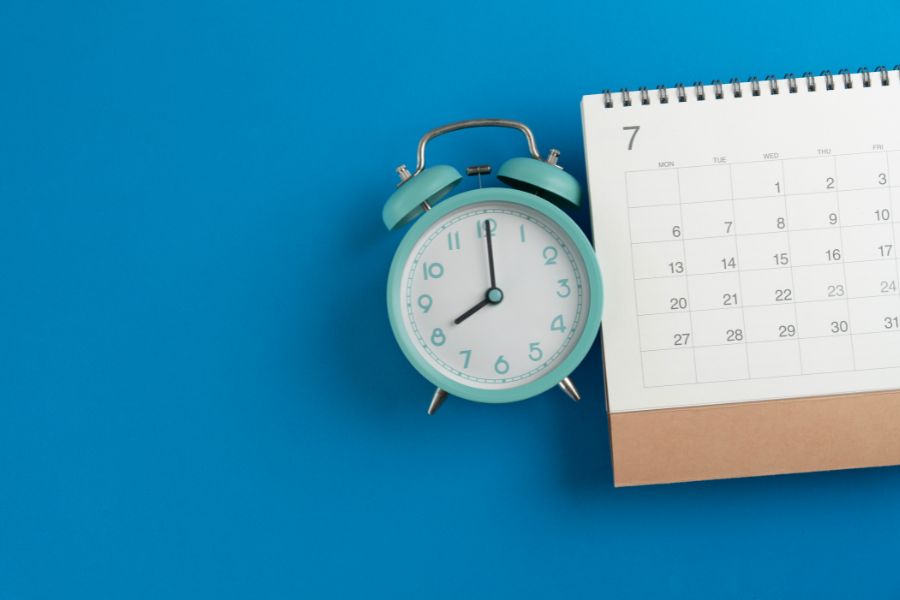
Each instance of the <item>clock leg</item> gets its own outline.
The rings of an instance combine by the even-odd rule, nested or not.
[[[571,398],[576,402],[581,399],[580,395],[577,389],[574,384],[569,377],[565,377],[559,384],[560,388]]]
[[[449,394],[441,388],[437,388],[434,394],[430,404],[427,411],[429,415],[433,415],[440,407]]]

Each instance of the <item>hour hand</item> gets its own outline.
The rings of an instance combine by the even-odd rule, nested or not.
[[[488,304],[499,304],[503,298],[503,293],[499,288],[493,287],[486,291],[484,299],[454,320],[454,324],[459,324]]]
[[[482,308],[491,303],[489,298],[485,297],[484,299],[474,306],[469,309],[461,315],[454,320],[454,324],[459,324],[474,314]]]

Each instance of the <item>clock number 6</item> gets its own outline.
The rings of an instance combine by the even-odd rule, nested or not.
[[[508,373],[510,366],[508,362],[504,358],[501,354],[497,359],[495,363],[494,368],[497,373],[502,375]]]

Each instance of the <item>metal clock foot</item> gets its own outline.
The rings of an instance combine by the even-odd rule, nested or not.
[[[430,404],[427,411],[429,415],[433,415],[440,407],[449,394],[441,388],[437,388],[434,394]]]
[[[574,384],[569,377],[565,377],[559,384],[560,388],[571,398],[576,402],[581,399],[580,395],[577,389]]]

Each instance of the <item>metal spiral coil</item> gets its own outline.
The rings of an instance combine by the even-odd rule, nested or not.
[[[750,77],[745,81],[735,78],[730,79],[727,85],[723,85],[722,80],[716,79],[709,82],[712,89],[711,100],[721,100],[727,98],[741,98],[745,96],[745,86],[749,85],[750,97],[779,95],[786,87],[787,94],[796,94],[801,86],[805,86],[807,92],[815,92],[820,89],[827,91],[838,89],[851,89],[856,85],[860,85],[864,88],[889,86],[891,82],[891,73],[896,72],[900,85],[900,64],[890,69],[882,65],[870,71],[867,67],[860,67],[854,74],[847,69],[840,69],[835,76],[830,70],[823,70],[818,77],[818,83],[824,83],[824,88],[817,88],[817,77],[808,71],[798,77],[791,73],[787,73],[781,78],[768,74],[761,83],[759,77]],[[639,87],[636,92],[623,88],[617,93],[606,88],[602,92],[604,108],[643,106],[653,104],[653,97],[647,87]],[[696,101],[707,101],[707,87],[702,81],[694,81],[690,94],[685,84],[680,82],[671,87],[656,85],[656,104],[668,104],[670,99],[670,89],[674,91],[678,103],[686,102],[690,99]],[[632,101],[632,93],[639,94],[639,102]]]

